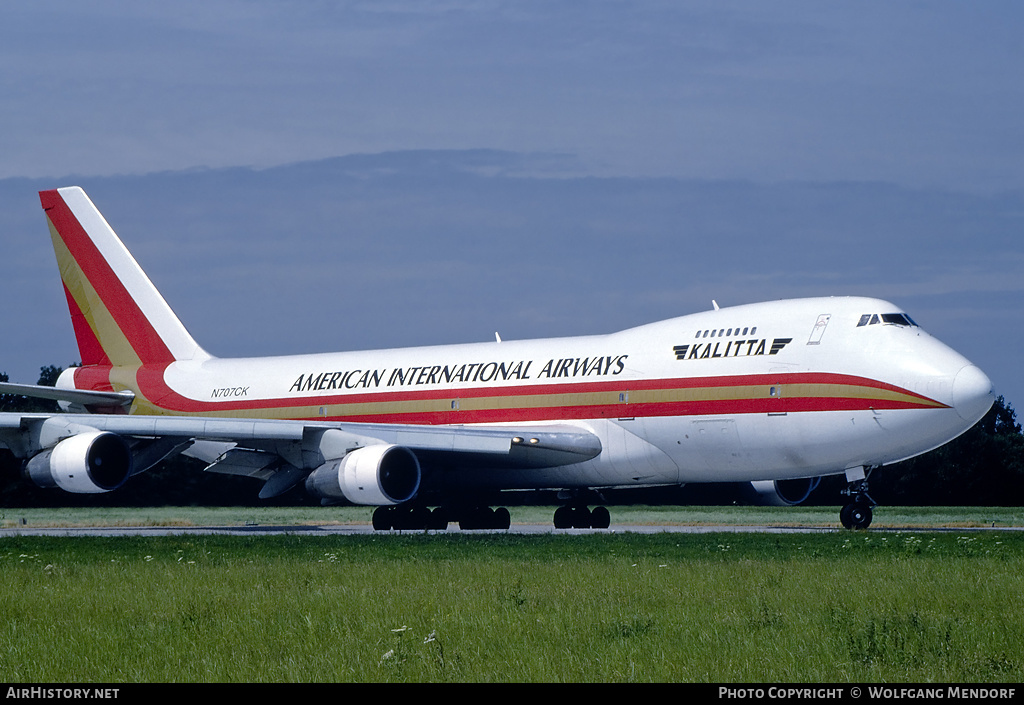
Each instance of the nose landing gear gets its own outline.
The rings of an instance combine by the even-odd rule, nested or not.
[[[872,508],[878,504],[868,495],[868,483],[867,479],[872,470],[861,467],[848,469],[846,475],[850,485],[842,491],[843,495],[850,497],[851,501],[840,510],[840,520],[845,529],[867,529],[871,524],[873,517]]]

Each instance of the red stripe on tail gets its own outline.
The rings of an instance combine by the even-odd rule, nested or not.
[[[41,203],[55,229],[74,259],[140,360],[144,363],[171,363],[174,357],[108,263],[57,190],[40,191]],[[89,328],[83,312],[76,306],[70,310],[73,320],[78,313],[75,329],[83,359],[88,356],[95,357],[94,345],[102,345],[93,331],[85,337],[85,347],[80,332],[81,327]],[[73,299],[69,296],[69,305]]]

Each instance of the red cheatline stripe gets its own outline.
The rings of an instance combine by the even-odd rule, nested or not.
[[[823,399],[809,400],[806,404],[796,401],[783,405],[752,403],[709,402],[686,404],[593,405],[578,407],[515,408],[474,411],[449,411],[347,415],[343,413],[325,417],[308,416],[304,419],[374,423],[451,424],[529,422],[560,420],[580,420],[604,418],[636,418],[807,412],[812,411],[854,411],[861,410],[935,408],[911,403],[869,402],[858,399]]]
[[[127,339],[138,356],[144,363],[168,363],[174,360],[173,356],[108,263],[96,247],[57,190],[40,191],[41,204],[54,227],[83,273],[102,300],[105,307]]]
[[[168,413],[242,414],[278,418],[295,418],[289,412],[300,411],[307,415],[311,407],[334,407],[329,418],[338,420],[391,421],[423,424],[444,423],[473,423],[567,419],[697,415],[883,409],[946,408],[936,401],[890,384],[856,376],[825,373],[647,380],[456,389],[386,392],[218,402],[199,401],[185,398],[167,386],[163,379],[165,366],[144,366],[135,374],[141,396]],[[637,400],[629,403],[584,403],[565,405],[554,398],[560,395],[580,395],[604,393],[681,390],[707,388],[765,387],[773,384],[791,389],[800,384],[823,385],[839,388],[841,392],[812,396],[732,398],[650,401]],[[484,409],[393,410],[369,409],[361,413],[346,414],[344,407],[357,404],[371,405],[437,402],[447,404],[453,400],[469,400],[488,397],[509,399],[509,406]],[[862,389],[878,389],[881,394],[864,397]],[[901,398],[887,398],[887,392]],[[544,405],[545,398],[550,399],[551,405]],[[517,396],[523,403],[515,404]]]

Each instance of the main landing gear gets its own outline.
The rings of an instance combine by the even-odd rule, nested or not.
[[[842,491],[843,495],[850,497],[851,501],[840,510],[840,520],[845,529],[867,529],[871,524],[873,517],[872,508],[878,504],[868,495],[868,477],[872,469],[865,470],[862,466],[848,470],[846,474],[849,484],[847,488]]]
[[[582,529],[608,529],[610,524],[610,512],[605,506],[597,506],[592,510],[588,508],[589,500],[603,501],[599,491],[574,489],[559,491],[558,499],[567,503],[555,510],[553,518],[554,528],[559,529],[577,528]]]
[[[397,506],[381,506],[376,508],[373,513],[372,522],[373,528],[378,531],[393,530],[425,530],[429,529],[442,530],[447,529],[448,519],[442,508],[437,508],[433,510],[421,505],[399,505]]]
[[[610,514],[608,509],[602,505],[591,510],[584,504],[574,504],[559,507],[554,513],[553,521],[554,527],[559,529],[574,528],[584,528],[607,529],[610,524]]]
[[[488,506],[470,505],[443,506],[431,509],[421,504],[376,507],[373,513],[372,524],[375,531],[401,530],[414,531],[446,531],[450,522],[457,522],[461,530],[509,530],[511,522],[509,510],[504,507],[493,508]],[[610,511],[601,505],[590,510],[584,498],[574,497],[571,502],[555,510],[553,520],[554,529],[580,528],[585,529],[607,529],[610,525]]]
[[[454,511],[444,506],[430,509],[422,505],[399,505],[397,506],[381,506],[374,510],[372,521],[373,528],[378,531],[395,530],[428,530],[445,531],[452,520],[458,522],[462,530],[506,530],[510,528],[510,513],[506,507],[493,508],[485,506],[461,507]]]

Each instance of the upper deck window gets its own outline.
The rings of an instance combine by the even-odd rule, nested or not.
[[[743,327],[742,332],[740,327],[732,328],[697,330],[695,337],[697,339],[712,337],[729,337],[742,335],[746,336],[747,334],[754,335],[757,329],[756,327]]]

